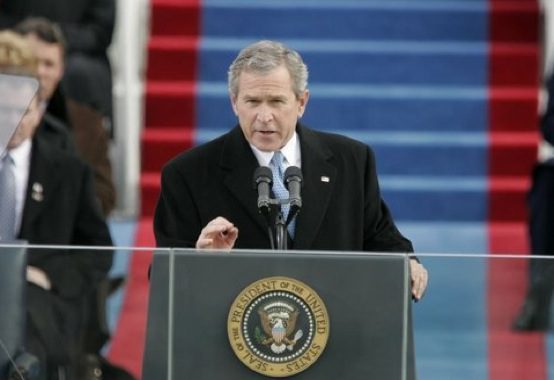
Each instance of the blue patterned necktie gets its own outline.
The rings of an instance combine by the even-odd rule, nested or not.
[[[283,180],[285,168],[284,167],[284,157],[280,151],[276,151],[273,156],[270,162],[270,167],[272,171],[273,175],[273,185],[272,189],[274,194],[277,199],[289,199],[289,193],[284,184]],[[285,220],[287,219],[290,207],[288,203],[281,205],[281,209]],[[291,237],[294,238],[295,222],[295,217],[288,226],[288,230]]]
[[[2,159],[2,165],[0,169],[0,241],[9,241],[15,239],[15,178],[13,158],[7,153]]]

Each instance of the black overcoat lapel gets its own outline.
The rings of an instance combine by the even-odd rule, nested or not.
[[[336,178],[336,168],[333,164],[333,154],[327,146],[323,145],[317,135],[312,130],[298,125],[297,130],[300,139],[302,164],[303,184],[301,191],[302,201],[302,208],[297,218],[294,243],[293,244],[293,249],[311,249],[311,248],[326,214]]]
[[[244,136],[240,127],[235,127],[228,135],[224,142],[219,164],[222,170],[223,180],[224,184],[246,211],[246,213],[260,229],[260,233],[267,234],[267,223],[265,219],[259,212],[257,206],[257,190],[253,182],[253,178],[254,172],[259,165],[247,141]]]

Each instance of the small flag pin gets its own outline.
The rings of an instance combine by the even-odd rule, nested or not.
[[[326,183],[330,182],[330,178],[327,176],[321,176],[321,182],[326,182]]]

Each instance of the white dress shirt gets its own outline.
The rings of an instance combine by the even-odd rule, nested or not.
[[[24,207],[27,190],[30,167],[32,143],[31,138],[24,141],[16,148],[9,150],[9,152],[14,162],[15,172],[16,200],[16,224],[15,226],[16,236],[18,235],[21,227],[23,209]],[[51,283],[48,277],[44,271],[38,268],[31,266],[27,266],[26,277],[28,281],[47,290],[51,290]]]
[[[18,147],[9,150],[9,153],[13,159],[15,172],[15,184],[16,188],[15,199],[15,229],[14,229],[16,236],[18,235],[21,227],[22,216],[26,193],[29,175],[31,154],[32,142],[30,138],[21,143]],[[2,164],[0,159],[0,168]]]
[[[301,157],[300,146],[298,136],[296,131],[285,146],[280,150],[284,157],[284,165],[285,169],[290,166],[294,166],[301,167]],[[250,144],[252,150],[257,159],[260,166],[268,166],[273,156],[273,152],[268,152],[262,151],[255,147],[254,145]]]

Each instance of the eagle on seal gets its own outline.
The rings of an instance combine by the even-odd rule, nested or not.
[[[269,345],[273,352],[278,354],[283,352],[288,348],[290,352],[298,340],[303,334],[301,329],[297,331],[293,338],[291,338],[296,326],[297,318],[299,314],[298,310],[286,302],[278,301],[266,304],[258,309],[258,313],[260,317],[263,330],[269,337],[264,339],[261,343],[265,345]]]

